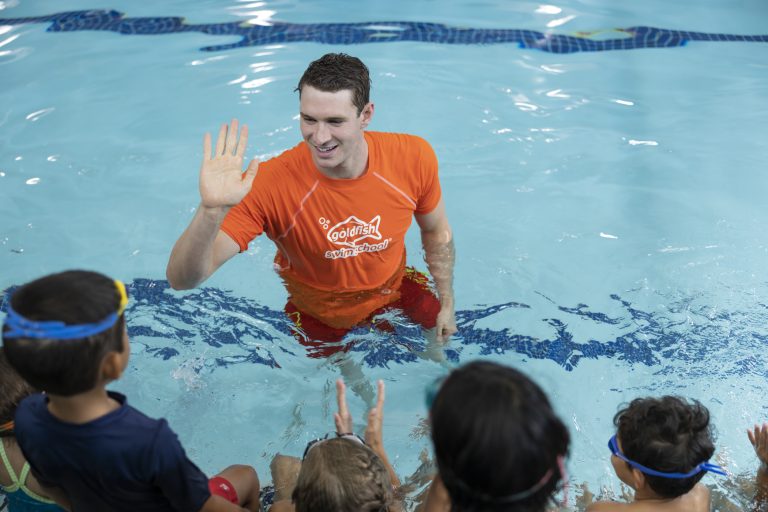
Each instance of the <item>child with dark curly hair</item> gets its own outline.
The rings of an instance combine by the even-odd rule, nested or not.
[[[618,432],[608,441],[613,467],[618,477],[635,491],[632,503],[596,502],[587,507],[587,512],[625,511],[640,512],[708,512],[710,508],[710,491],[699,482],[707,472],[725,475],[725,470],[709,461],[714,452],[714,446],[708,409],[699,402],[673,396],[664,396],[660,398],[637,398],[613,417]]]

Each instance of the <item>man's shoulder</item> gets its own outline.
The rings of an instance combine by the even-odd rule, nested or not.
[[[313,170],[311,156],[305,142],[302,141],[296,145],[281,152],[261,162],[260,160],[256,180],[260,183],[279,181],[285,183],[285,179],[287,175],[291,175],[295,178],[306,175],[309,180],[312,174],[308,170]]]
[[[305,142],[302,141],[295,145],[271,156],[263,161],[259,162],[260,169],[263,167],[269,168],[280,167],[284,167],[303,163],[306,159],[311,157]]]
[[[385,145],[412,147],[421,149],[424,148],[431,148],[430,144],[423,137],[412,134],[389,132],[367,131],[366,134],[378,144]]]
[[[436,170],[438,164],[436,155],[430,144],[422,137],[410,134],[383,132],[366,132],[372,147],[373,159],[384,168],[389,168],[398,175],[405,169],[409,169],[409,173],[414,169],[419,169],[430,174]],[[417,176],[423,174],[419,172]]]

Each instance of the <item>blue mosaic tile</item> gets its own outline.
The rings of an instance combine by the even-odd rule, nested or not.
[[[203,24],[189,24],[181,17],[125,17],[124,13],[113,10],[88,10],[66,12],[36,17],[0,19],[0,25],[14,25],[34,23],[51,23],[47,30],[51,32],[65,32],[91,30],[110,31],[126,35],[158,35],[183,32],[199,32],[210,35],[231,35],[240,37],[238,42],[202,47],[201,51],[220,51],[243,47],[300,42],[309,42],[334,45],[346,45],[403,41],[463,45],[515,44],[524,49],[533,49],[558,54],[653,48],[672,48],[684,46],[690,41],[746,42],[768,42],[768,35],[738,35],[694,32],[641,26],[615,29],[616,37],[612,39],[592,39],[589,33],[574,35],[547,33],[532,30],[459,28],[436,23],[391,21],[378,22],[301,24],[277,22],[269,26],[254,25],[238,22]]]
[[[527,334],[514,325],[498,328],[481,327],[477,324],[506,310],[524,310],[529,317],[534,311],[528,304],[510,302],[456,311],[458,332],[444,352],[448,361],[459,365],[465,352],[475,355],[515,355],[515,358],[548,360],[570,372],[584,360],[612,359],[635,365],[658,367],[658,376],[681,371],[678,364],[669,365],[668,360],[686,364],[686,372],[693,374],[714,372],[721,376],[757,373],[768,378],[768,368],[755,358],[751,349],[726,363],[720,361],[714,366],[708,360],[721,350],[732,351],[734,339],[738,346],[762,349],[768,341],[762,327],[768,324],[768,306],[750,314],[699,305],[695,297],[664,300],[668,304],[663,311],[645,311],[634,306],[631,301],[618,295],[610,295],[616,313],[609,315],[581,303],[574,306],[559,306],[553,299],[540,295],[551,303],[559,317],[544,317],[536,331],[550,333],[544,337]],[[201,345],[208,348],[207,356],[212,366],[224,368],[238,364],[252,364],[280,368],[279,360],[296,356],[306,350],[297,342],[292,344],[291,323],[282,310],[275,310],[225,290],[207,287],[187,292],[173,292],[166,281],[137,278],[127,285],[131,300],[127,310],[128,331],[134,342],[142,345],[146,354],[165,360],[188,357],[190,353],[199,353]],[[403,317],[391,324],[393,332],[380,332],[363,327],[352,330],[343,341],[368,367],[389,368],[393,366],[418,364],[418,354],[427,348],[420,328]],[[575,321],[593,323],[595,332],[614,332],[603,339],[577,338],[568,324]],[[0,313],[5,311],[8,298],[15,286],[0,294]],[[744,318],[752,318],[744,325]]]

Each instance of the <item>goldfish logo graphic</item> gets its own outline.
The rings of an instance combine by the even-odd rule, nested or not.
[[[335,245],[344,246],[338,249],[324,252],[327,259],[340,259],[355,257],[364,253],[370,253],[382,251],[388,248],[392,238],[382,240],[382,236],[379,230],[381,218],[377,215],[367,223],[353,215],[331,227],[328,219],[324,217],[319,218],[318,220],[323,229],[327,231],[326,238]],[[369,243],[365,240],[377,241],[377,243]]]
[[[379,231],[380,215],[376,216],[368,222],[363,221],[353,215],[349,217],[345,220],[335,225],[329,229],[326,236],[328,240],[337,245],[341,245],[352,248],[357,247],[358,243],[366,239],[381,240],[382,237]]]

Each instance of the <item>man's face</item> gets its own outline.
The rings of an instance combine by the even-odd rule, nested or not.
[[[357,177],[364,171],[367,163],[367,150],[363,131],[368,124],[373,114],[373,106],[370,102],[359,115],[352,101],[352,91],[344,90],[333,92],[324,92],[309,86],[304,86],[301,91],[300,108],[300,125],[303,138],[309,146],[314,163],[320,171],[332,177],[344,178]]]

